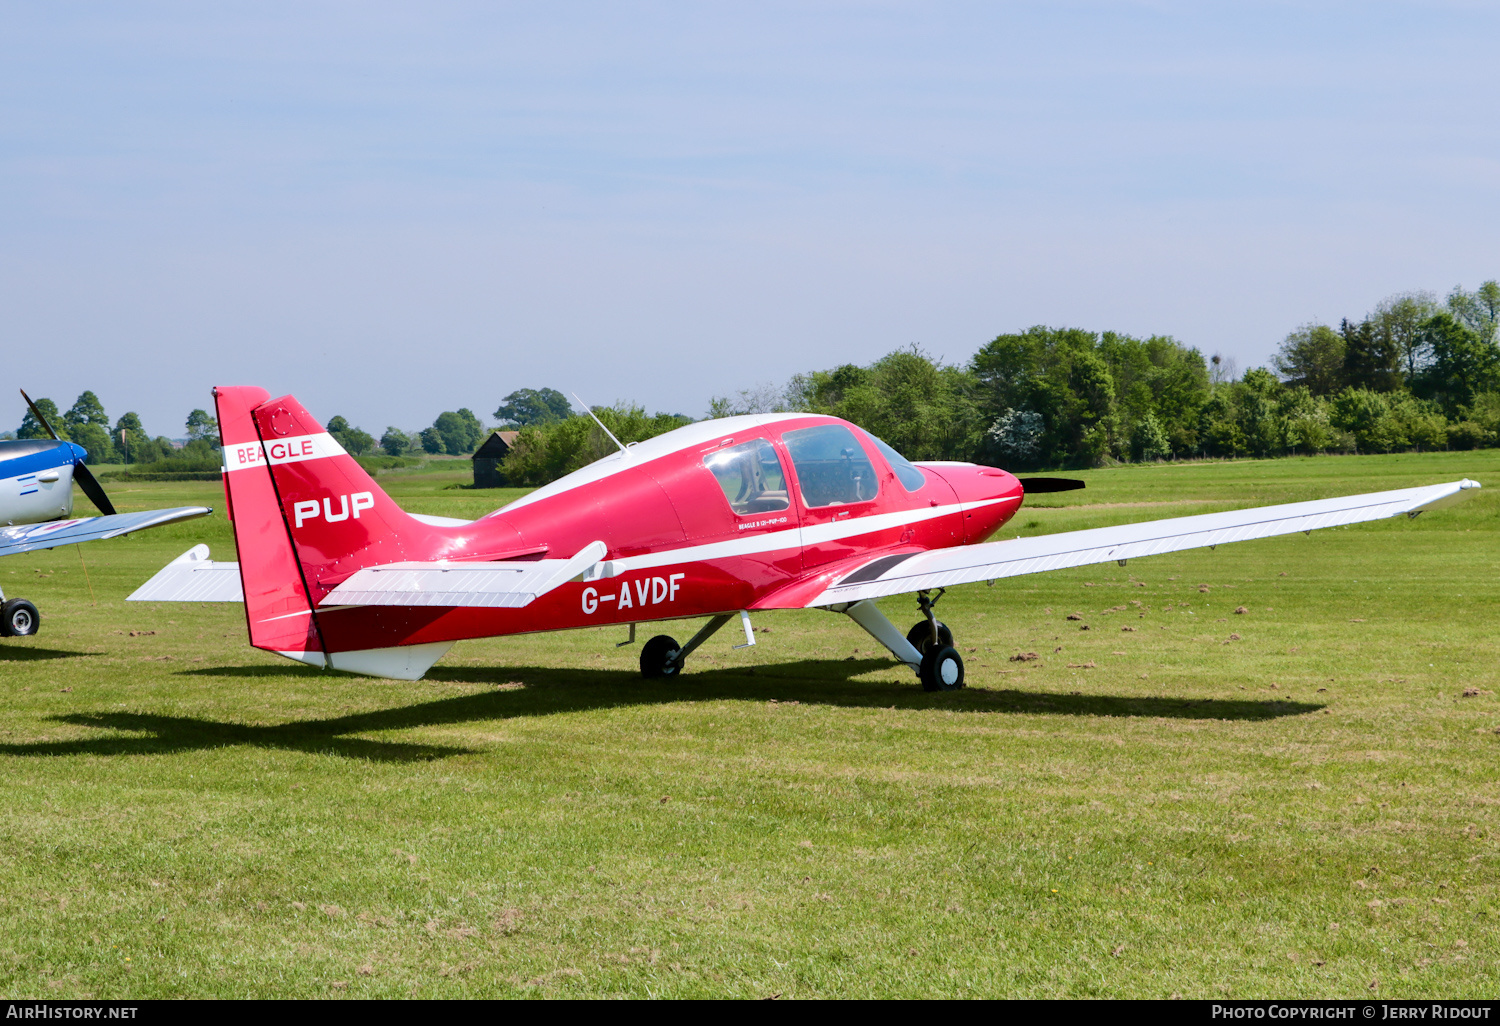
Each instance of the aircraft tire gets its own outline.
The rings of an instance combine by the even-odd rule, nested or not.
[[[931,645],[931,629],[929,623],[924,619],[916,623],[907,633],[907,640],[924,656]],[[948,646],[954,646],[954,639],[952,631],[939,619],[938,624],[938,632],[941,645]]]
[[[683,667],[677,657],[680,647],[674,638],[664,635],[659,635],[652,638],[643,645],[640,657],[640,667],[643,678],[657,679],[677,676]]]
[[[6,601],[0,609],[0,635],[9,637],[34,635],[39,631],[40,618],[36,607],[28,600],[17,598]]]
[[[956,648],[950,645],[942,645],[931,649],[924,654],[919,672],[920,680],[925,691],[952,691],[964,688],[964,668],[962,659]]]

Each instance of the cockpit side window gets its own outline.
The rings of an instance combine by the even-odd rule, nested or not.
[[[740,516],[788,509],[789,503],[786,480],[781,462],[774,447],[764,439],[755,440],[719,450],[704,457],[704,465],[713,473],[733,511]]]
[[[877,496],[878,484],[873,466],[851,431],[843,425],[831,424],[785,432],[783,437],[794,465],[805,505],[810,508],[872,500]]]
[[[927,483],[921,470],[909,462],[891,446],[872,434],[865,432],[867,436],[886,459],[905,489],[910,492],[918,491]]]

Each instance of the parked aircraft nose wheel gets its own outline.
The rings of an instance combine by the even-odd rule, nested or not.
[[[0,635],[9,636],[31,636],[38,632],[40,619],[36,607],[27,600],[18,598],[6,601],[0,609]]]
[[[640,668],[643,676],[647,678],[662,678],[675,676],[683,669],[678,659],[680,647],[673,637],[658,635],[646,642],[642,649],[640,657]]]
[[[925,654],[932,645],[931,627],[926,619],[916,623],[907,634],[907,641],[921,653]],[[937,623],[940,642],[942,646],[954,646],[954,638],[951,631],[940,619]]]
[[[924,691],[949,691],[961,689],[964,685],[964,668],[962,659],[957,650],[949,644],[929,649],[924,655],[918,672]]]

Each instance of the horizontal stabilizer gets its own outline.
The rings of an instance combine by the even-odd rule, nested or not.
[[[177,508],[133,512],[89,518],[53,521],[44,523],[0,528],[0,556],[97,540],[105,540],[148,528],[157,527],[211,514],[212,509],[205,507],[181,507]]]
[[[239,566],[237,562],[215,562],[209,559],[209,547],[200,543],[171,562],[129,596],[126,601],[242,602],[243,595]]]
[[[806,604],[817,607],[952,586],[958,584],[1036,573],[1364,522],[1445,507],[1477,494],[1480,484],[1466,479],[1457,482],[1406,489],[1168,519],[1027,538],[998,541],[916,553],[883,556],[854,569]]]
[[[569,559],[545,559],[532,561],[458,562],[401,562],[361,569],[326,594],[319,607],[354,605],[517,608],[525,606],[559,586],[580,576],[605,557],[607,549],[603,542],[595,541]]]

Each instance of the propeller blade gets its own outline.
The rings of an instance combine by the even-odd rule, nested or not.
[[[49,434],[55,440],[60,440],[58,435],[22,388],[20,392],[27,404],[33,416]]]
[[[116,511],[99,483],[87,466],[80,461],[74,464],[73,480],[77,483],[88,498],[104,515],[115,515]]]
[[[1034,478],[1018,478],[1026,493],[1035,494],[1083,489],[1087,485],[1084,481],[1072,479],[1038,477]]]

